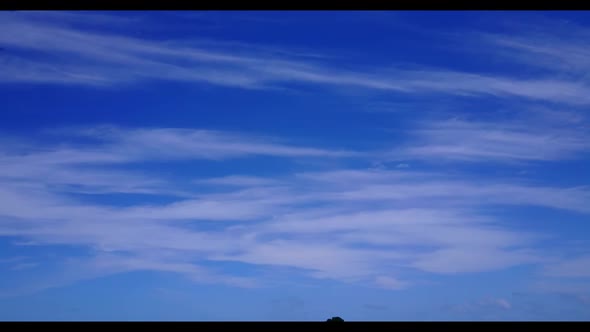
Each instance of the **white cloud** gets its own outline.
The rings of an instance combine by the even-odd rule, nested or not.
[[[288,157],[338,157],[353,156],[357,154],[350,151],[335,151],[323,149],[290,146],[270,137],[258,137],[228,132],[177,128],[161,128],[129,129],[110,127],[105,127],[74,131],[66,131],[66,133],[79,135],[95,139],[105,144],[88,156],[89,159],[96,157],[96,162],[138,161],[149,159],[163,159],[167,160],[184,159],[220,159],[241,157],[250,155]],[[73,151],[60,151],[63,155],[50,157],[60,157],[62,161],[67,159]],[[84,162],[73,160],[70,162]]]
[[[546,258],[538,244],[546,235],[498,225],[496,217],[480,210],[492,206],[529,205],[588,213],[589,189],[539,186],[495,179],[490,183],[463,175],[398,169],[390,170],[336,169],[264,177],[243,175],[200,179],[180,190],[177,183],[162,179],[162,173],[138,174],[127,179],[120,169],[104,167],[93,173],[101,164],[124,166],[139,160],[143,163],[161,160],[173,161],[200,155],[199,150],[186,135],[175,131],[132,129],[124,131],[90,130],[83,133],[95,141],[86,146],[43,145],[42,150],[35,146],[14,144],[3,154],[5,171],[0,178],[0,235],[17,237],[31,245],[75,245],[90,248],[96,253],[88,262],[90,271],[114,260],[113,272],[150,269],[182,273],[198,281],[213,279],[195,276],[214,272],[206,270],[191,271],[191,266],[204,260],[238,262],[266,268],[278,267],[293,268],[310,277],[373,283],[390,288],[409,285],[401,271],[408,270],[424,273],[449,274],[490,271],[526,264],[546,263]],[[122,187],[157,194],[183,191],[184,195],[172,195],[172,202],[148,203],[142,201],[113,205],[80,201],[70,193],[80,193],[55,184],[84,186],[101,192],[125,192]],[[162,133],[181,148],[174,152],[145,148],[146,142]],[[236,285],[253,285],[226,271],[218,271],[220,278]],[[209,155],[223,155],[228,151],[226,141],[209,145]],[[70,171],[82,165],[89,172],[74,173]],[[121,153],[127,147],[135,147],[136,153]],[[240,138],[241,144],[248,146],[248,139]],[[291,153],[282,156],[294,158],[300,155]],[[62,285],[62,279],[56,277],[55,285]],[[59,161],[48,156],[62,155]],[[324,158],[332,158],[331,153],[323,153]],[[103,275],[89,272],[88,277]]]
[[[488,315],[492,312],[496,310],[507,311],[512,309],[512,304],[508,300],[500,298],[487,297],[479,300],[469,301],[461,304],[450,306],[451,311],[462,314],[479,312],[483,310],[485,311],[484,316],[492,317],[496,315]],[[498,319],[498,317],[494,317],[494,319]]]
[[[73,281],[136,270],[155,270],[181,274],[197,282],[217,282],[249,288],[269,281],[244,278],[226,271],[203,268],[201,261],[235,262],[271,270],[277,267],[294,269],[307,276],[373,284],[387,289],[402,289],[412,284],[404,273],[453,274],[492,271],[527,264],[542,264],[548,277],[588,277],[588,258],[556,259],[540,245],[547,235],[521,228],[521,220],[498,220],[494,209],[518,206],[540,207],[582,214],[589,214],[590,188],[523,182],[494,176],[485,180],[458,171],[452,173],[425,171],[415,161],[496,162],[511,163],[555,161],[578,158],[590,151],[587,116],[574,110],[538,109],[516,119],[423,121],[403,145],[388,153],[299,146],[276,138],[210,130],[170,128],[130,128],[104,127],[80,129],[64,128],[44,132],[44,143],[3,140],[0,150],[0,236],[17,236],[19,245],[75,245],[90,249],[91,255],[64,263],[52,277],[28,290],[59,286]],[[372,70],[338,69],[322,56],[308,56],[295,52],[235,43],[230,47],[213,42],[166,41],[98,32],[88,26],[110,20],[110,15],[91,16],[84,29],[85,18],[76,13],[1,13],[0,44],[5,49],[0,59],[0,83],[35,82],[96,85],[104,88],[149,80],[171,80],[255,89],[285,87],[291,82],[409,94],[439,93],[463,97],[518,97],[523,100],[561,103],[569,107],[589,104],[590,94],[586,79],[563,75],[515,77],[459,72],[441,69],[407,70],[376,68]],[[238,162],[245,157],[272,157],[298,161],[303,158],[349,161],[377,165],[377,170],[332,168],[262,175],[228,174],[196,179],[193,173],[185,179],[140,167],[153,162]],[[568,47],[577,54],[561,55],[545,46],[498,38],[495,42],[530,54],[544,54],[551,59],[560,59],[577,68],[585,67],[583,50]],[[79,194],[137,194],[169,197],[165,200],[122,200],[116,204],[79,199]],[[508,310],[512,305],[505,299],[488,299],[478,304]],[[134,25],[134,20],[113,18],[112,24]],[[396,159],[392,171],[382,162]],[[39,56],[29,57],[21,50],[35,51]],[[27,262],[13,262],[15,267],[27,268]],[[272,279],[272,272],[258,277]]]
[[[192,263],[175,261],[169,257],[165,260],[151,257],[120,255],[109,253],[100,253],[88,259],[70,258],[62,262],[51,272],[45,272],[42,278],[36,277],[28,278],[28,283],[6,290],[0,291],[0,297],[11,297],[34,293],[45,289],[62,287],[75,282],[103,277],[115,274],[136,271],[157,271],[181,274],[190,280],[202,283],[219,283],[233,286],[250,288],[258,286],[256,281],[248,278],[222,275]]]
[[[126,84],[146,80],[168,80],[205,83],[209,84],[252,89],[284,87],[291,82],[298,82],[322,85],[328,87],[347,87],[403,93],[440,93],[462,96],[518,97],[528,99],[586,105],[590,102],[590,89],[585,82],[542,77],[522,78],[497,77],[480,74],[428,69],[414,71],[377,68],[371,71],[363,70],[339,70],[315,57],[313,61],[287,55],[288,51],[279,53],[263,51],[258,47],[246,46],[238,51],[234,48],[231,52],[216,49],[192,46],[188,40],[172,41],[162,41],[97,32],[79,27],[81,19],[71,12],[58,24],[53,20],[43,20],[20,13],[3,13],[0,22],[0,44],[9,50],[0,59],[0,82],[38,82],[68,84],[84,84],[107,87],[116,84]],[[36,50],[43,53],[33,59],[10,50]],[[69,57],[67,62],[58,60],[61,55]]]
[[[115,168],[137,162],[166,161],[205,159],[217,160],[257,156],[314,158],[329,157],[337,158],[356,156],[356,152],[299,147],[278,142],[271,138],[257,137],[221,132],[181,129],[126,129],[106,127],[81,130],[65,129],[57,131],[46,137],[47,141],[56,143],[43,143],[12,141],[0,148],[0,178],[12,185],[23,185],[50,188],[54,191],[85,193],[124,193],[190,196],[188,192],[173,186],[171,178],[154,177],[142,170]],[[228,181],[235,183],[240,180],[241,185],[253,185],[253,177],[233,178],[207,180],[211,182]],[[75,144],[79,134],[95,141],[90,145]]]
[[[590,68],[590,49],[584,41],[590,37],[590,31],[587,27],[578,25],[572,22],[561,22],[553,20],[543,20],[534,26],[526,26],[522,22],[512,35],[484,33],[477,34],[479,39],[495,48],[494,53],[517,62],[522,65],[531,66],[539,70],[552,72],[577,78],[584,78],[583,72]]]
[[[561,187],[535,186],[512,179],[501,181],[496,179],[484,180],[472,176],[440,173],[425,173],[398,171],[346,171],[336,170],[334,171],[307,173],[298,176],[308,179],[313,179],[320,183],[331,186],[334,190],[318,190],[314,193],[308,194],[312,198],[317,201],[368,202],[381,202],[386,203],[390,206],[407,209],[416,206],[423,208],[426,200],[428,208],[441,207],[461,208],[493,204],[502,205],[526,205],[566,210],[589,214],[590,210],[586,203],[590,198],[590,189],[584,186],[567,188]]]
[[[543,260],[539,255],[521,250],[499,250],[495,248],[490,248],[474,246],[469,251],[469,247],[460,247],[457,249],[446,249],[424,255],[424,257],[416,261],[414,266],[426,271],[447,274],[452,274],[498,270],[514,266],[541,262]]]
[[[380,287],[385,289],[396,290],[402,289],[408,286],[408,284],[407,283],[396,279],[392,277],[384,276],[378,276],[375,280],[376,285]]]
[[[426,172],[349,169],[281,175],[279,180],[274,177],[227,176],[222,178],[200,179],[208,186],[190,185],[187,196],[176,196],[172,202],[146,204],[142,201],[124,206],[101,205],[80,201],[51,186],[38,186],[34,170],[25,168],[32,159],[55,169],[81,163],[90,168],[114,159],[122,166],[137,159],[110,158],[115,153],[109,148],[94,148],[103,158],[92,158],[81,152],[108,142],[126,142],[121,136],[90,131],[97,142],[83,149],[71,146],[60,163],[47,157],[57,152],[46,146],[42,152],[24,145],[24,155],[15,144],[9,156],[11,171],[3,173],[0,194],[0,235],[19,237],[33,245],[76,245],[92,248],[100,259],[88,261],[91,266],[107,264],[112,259],[117,268],[113,272],[141,269],[153,269],[195,275],[189,267],[203,260],[233,261],[259,266],[296,268],[308,276],[358,282],[375,282],[389,288],[402,287],[407,282],[383,276],[399,275],[399,269],[445,274],[488,271],[541,262],[542,254],[535,250],[535,244],[543,238],[538,235],[495,225],[495,217],[480,212],[478,208],[491,204],[527,204],[566,209],[587,213],[584,202],[588,191],[579,187],[575,196],[566,189],[494,182],[486,185],[468,178]],[[124,178],[117,169],[103,168],[94,181],[90,172],[70,179],[66,168],[63,177],[56,177],[52,183],[69,181],[90,186],[113,187]],[[140,153],[145,161],[176,158],[164,151],[164,156],[158,155],[160,148]],[[238,276],[222,273],[224,279],[240,285]],[[176,184],[163,182],[168,191],[174,191]],[[161,173],[150,178],[159,186]],[[137,181],[140,188],[141,177],[126,182]],[[51,169],[40,176],[52,174]],[[131,140],[140,143],[143,139]]]
[[[562,259],[559,261],[546,265],[543,271],[543,275],[554,277],[560,277],[579,278],[590,277],[590,255],[584,255],[576,257],[570,257]]]
[[[401,155],[407,158],[414,158],[439,161],[444,160],[498,162],[550,161],[577,158],[590,152],[590,136],[583,124],[565,127],[561,126],[556,127],[554,112],[551,119],[547,119],[542,124],[533,119],[526,121],[478,122],[455,120],[428,123],[414,130],[411,134],[415,139],[404,149],[393,152],[395,156]]]
[[[9,268],[12,269],[10,270],[17,271],[24,270],[34,268],[38,266],[40,264],[32,262],[27,262],[29,263],[19,263]]]
[[[217,178],[213,178],[198,180],[194,181],[197,184],[223,185],[240,187],[259,186],[265,186],[280,185],[281,183],[280,181],[273,179],[265,178],[261,177],[247,176],[231,175]]]
[[[504,309],[509,309],[513,306],[507,300],[503,299],[496,299],[495,302],[496,304]]]
[[[22,262],[22,261],[27,259],[27,257],[21,256],[16,256],[14,257],[0,258],[0,264],[15,263],[17,263]]]

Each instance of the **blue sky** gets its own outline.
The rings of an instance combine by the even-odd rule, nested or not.
[[[5,12],[0,14],[0,320],[322,320],[337,315],[349,320],[590,320],[590,113],[590,47],[590,16],[583,12]]]

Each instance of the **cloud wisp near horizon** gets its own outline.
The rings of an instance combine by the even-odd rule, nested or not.
[[[80,283],[144,271],[171,273],[197,285],[222,286],[239,291],[261,292],[327,283],[348,289],[376,289],[385,294],[404,294],[447,285],[458,294],[454,303],[442,304],[451,295],[440,289],[437,302],[453,317],[535,319],[538,310],[507,294],[521,291],[550,296],[566,293],[579,300],[590,294],[589,248],[584,240],[590,211],[590,123],[588,113],[590,81],[582,72],[590,62],[590,49],[573,36],[587,36],[590,27],[529,15],[528,19],[561,29],[534,29],[527,25],[510,25],[512,34],[480,30],[466,22],[448,33],[427,33],[442,45],[463,32],[463,46],[440,51],[439,58],[427,61],[416,44],[404,39],[399,49],[387,47],[382,50],[353,34],[346,44],[334,37],[324,48],[316,46],[332,29],[306,41],[317,23],[312,15],[290,13],[284,17],[309,25],[304,35],[282,26],[283,38],[257,29],[274,25],[271,12],[247,21],[248,13],[225,16],[244,31],[225,30],[221,13],[138,13],[6,12],[0,14],[0,86],[7,116],[0,129],[0,236],[6,249],[0,257],[0,268],[7,273],[0,291],[1,301],[66,289]],[[396,16],[399,24],[375,24],[398,35],[430,30],[404,30],[404,15]],[[476,296],[462,293],[460,283],[475,284],[489,274],[505,281],[481,281]],[[387,315],[390,305],[359,304],[375,315]],[[385,105],[390,111],[367,112],[349,105]],[[590,318],[587,307],[577,307],[574,318]],[[431,303],[411,301],[413,306],[432,311]],[[336,25],[345,13],[325,13]],[[374,303],[393,300],[375,294]],[[355,51],[357,45],[368,49],[364,56]],[[366,22],[367,35],[377,28]],[[325,110],[328,103],[342,110]],[[190,26],[199,21],[203,30]]]

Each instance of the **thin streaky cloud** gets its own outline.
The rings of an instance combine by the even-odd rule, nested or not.
[[[557,80],[544,77],[519,79],[445,70],[421,70],[411,71],[377,68],[372,73],[364,71],[346,71],[335,69],[319,61],[301,61],[262,54],[238,55],[183,46],[181,42],[166,42],[86,31],[72,26],[63,27],[31,20],[6,12],[1,24],[0,43],[8,47],[54,53],[75,54],[77,61],[65,63],[54,60],[49,56],[35,60],[28,59],[24,56],[5,56],[0,64],[3,69],[0,82],[32,82],[88,84],[100,86],[150,79],[203,82],[211,84],[255,89],[279,86],[292,82],[311,83],[337,87],[351,87],[411,94],[434,93],[469,96],[515,97],[583,105],[589,103],[590,88],[583,82]],[[179,59],[190,64],[178,65]],[[20,31],[18,37],[11,31]]]
[[[27,162],[44,165],[67,164],[79,164],[92,163],[96,164],[125,163],[140,161],[161,159],[170,160],[197,159],[210,159],[217,160],[250,156],[301,157],[352,157],[363,154],[354,151],[321,149],[310,147],[300,147],[279,142],[272,138],[266,137],[254,137],[233,133],[205,130],[174,128],[149,128],[127,129],[107,127],[98,127],[84,130],[62,133],[63,144],[57,149],[51,147],[39,148],[33,153],[16,156],[8,151],[4,152],[2,156],[6,163]],[[94,139],[99,143],[92,146],[75,146],[75,138],[82,135]]]
[[[449,160],[493,162],[559,161],[564,159],[579,158],[590,151],[590,131],[585,131],[581,125],[579,130],[572,130],[571,126],[567,129],[554,126],[555,122],[547,122],[540,125],[533,122],[479,122],[456,120],[448,120],[428,123],[415,129],[411,134],[415,138],[407,148],[394,152],[394,155],[429,160]]]
[[[561,188],[547,188],[507,184],[484,187],[464,181],[453,182],[441,174],[432,174],[402,170],[360,170],[356,169],[319,173],[307,172],[290,177],[281,176],[281,186],[265,186],[275,178],[229,176],[201,181],[219,185],[238,184],[235,189],[223,192],[194,192],[194,198],[177,200],[169,204],[133,205],[119,208],[82,203],[45,188],[17,185],[5,186],[1,193],[3,205],[1,213],[5,218],[0,231],[3,235],[25,237],[38,245],[61,244],[85,245],[101,252],[126,252],[138,255],[164,250],[173,253],[165,259],[203,259],[240,262],[249,264],[292,267],[307,271],[311,277],[347,280],[370,280],[394,272],[379,267],[383,264],[415,269],[424,272],[448,274],[491,270],[539,262],[541,255],[527,248],[543,238],[533,234],[516,232],[491,226],[495,219],[490,216],[485,217],[473,210],[481,201],[499,204],[529,204],[584,211],[583,202],[588,193],[580,190],[581,195],[561,194]],[[117,142],[135,131],[130,130],[113,133],[109,128],[82,132],[97,141],[93,144],[111,140]],[[201,230],[196,222],[225,221],[233,223],[218,226],[218,230]],[[376,211],[374,204],[389,201],[390,210]],[[100,165],[105,160],[85,158],[85,164]],[[372,250],[356,248],[358,244],[383,246]],[[14,159],[15,169],[32,159]],[[149,141],[143,134],[135,136],[134,143]],[[394,246],[402,249],[394,255],[385,248]],[[151,139],[160,135],[158,130],[151,130],[147,136]],[[101,182],[118,181],[116,177],[104,177]],[[439,199],[443,202],[438,209],[431,209]],[[324,264],[329,258],[340,262],[336,264]],[[332,238],[330,246],[325,246],[326,235]],[[62,163],[70,164],[74,159],[62,158]],[[164,152],[164,159],[175,158],[168,152]],[[132,158],[119,161],[124,164],[134,162]],[[174,130],[170,140],[178,144]],[[425,233],[420,230],[429,227],[433,232]],[[75,157],[77,149],[71,149],[69,154]],[[272,240],[286,236],[292,240]],[[309,260],[311,252],[318,260]],[[396,199],[404,204],[396,207]],[[82,228],[77,220],[85,220]],[[402,278],[398,286],[407,283]],[[469,253],[476,249],[478,255]],[[396,288],[390,282],[388,288]]]
[[[511,34],[487,33],[479,32],[474,34],[475,38],[485,44],[492,46],[486,48],[502,57],[520,64],[543,71],[552,72],[559,75],[573,77],[587,81],[586,75],[579,71],[587,70],[590,65],[590,53],[588,47],[583,41],[590,36],[590,28],[570,20],[555,20],[538,18],[538,25],[527,22],[510,23],[514,28],[518,28],[520,32]]]
[[[223,185],[231,186],[244,187],[263,186],[280,185],[282,182],[278,180],[261,177],[247,176],[234,175],[224,176],[224,177],[195,180],[195,184]]]
[[[0,259],[0,319],[69,317],[216,318],[264,319],[265,304],[277,313],[269,298],[301,298],[300,317],[318,318],[326,307],[348,320],[368,318],[485,319],[540,317],[529,312],[528,301],[544,305],[551,317],[588,317],[589,265],[587,242],[590,188],[586,172],[590,155],[590,82],[585,72],[588,49],[582,42],[590,34],[584,24],[551,24],[539,15],[523,15],[524,24],[505,25],[505,14],[471,16],[460,13],[399,13],[390,23],[382,13],[331,15],[262,13],[150,13],[0,12],[0,78],[4,116],[0,124],[0,236],[3,255]],[[159,299],[171,305],[157,308],[146,298],[165,283],[177,284],[186,297]],[[73,294],[92,294],[122,305],[114,307],[102,300],[85,307]],[[381,304],[390,310],[358,311],[358,303]],[[45,304],[48,295],[66,306],[81,307],[75,312]],[[585,14],[563,13],[553,15],[581,21]],[[518,292],[533,292],[540,298],[510,296]],[[386,44],[370,38],[382,34],[392,37]],[[447,302],[459,305],[441,313]],[[358,297],[357,305],[339,300]],[[287,309],[280,317],[295,317]]]
[[[550,277],[560,277],[577,278],[590,277],[590,255],[584,255],[576,257],[569,257],[560,261],[549,264],[544,267],[543,274]]]

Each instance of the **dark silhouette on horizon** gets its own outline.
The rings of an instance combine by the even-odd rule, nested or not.
[[[327,319],[327,322],[343,322],[345,321],[341,318],[336,316],[337,317],[333,317],[329,319]]]

